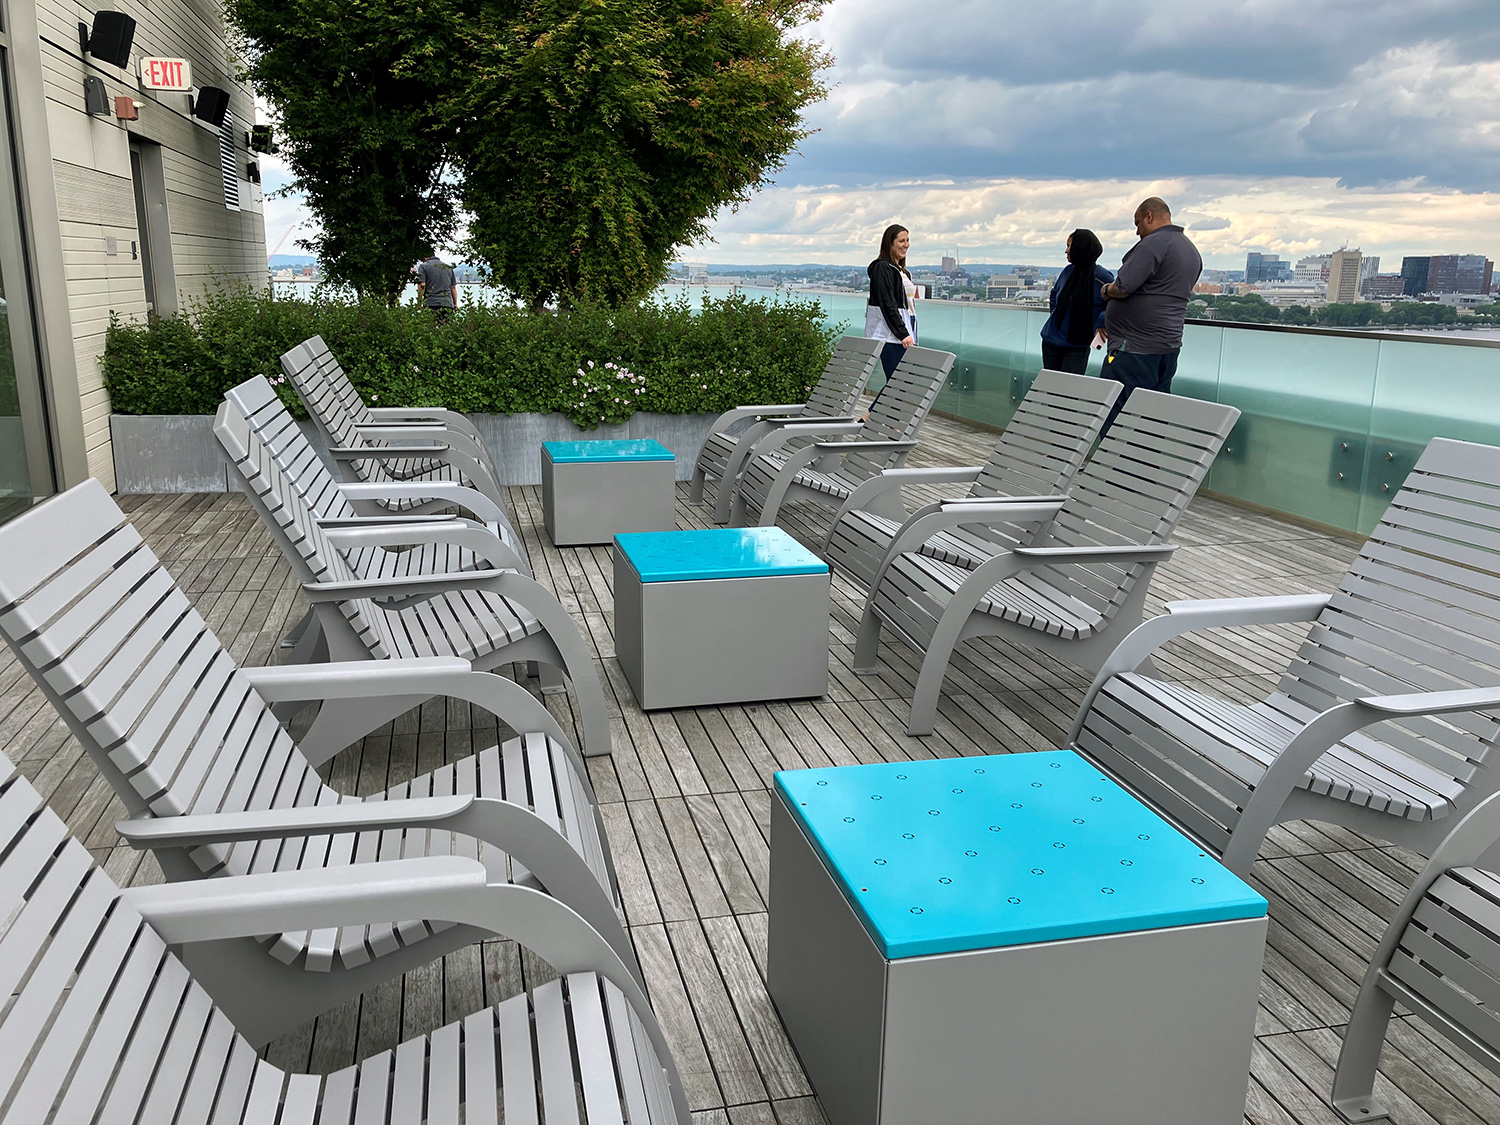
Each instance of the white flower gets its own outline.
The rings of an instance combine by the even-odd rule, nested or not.
[[[590,360],[586,362],[588,366],[591,370],[595,366],[594,361]]]
[[[380,396],[376,395],[371,395],[371,401],[378,402]]]

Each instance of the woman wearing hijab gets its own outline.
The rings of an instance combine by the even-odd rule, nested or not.
[[[914,301],[917,289],[906,269],[906,257],[910,240],[907,228],[893,223],[883,233],[878,257],[866,269],[870,280],[865,337],[885,341],[881,357],[886,377],[891,377],[907,348],[916,344],[917,324]]]
[[[1079,228],[1067,238],[1066,252],[1069,263],[1058,276],[1049,294],[1050,314],[1041,331],[1044,369],[1082,374],[1086,372],[1091,340],[1104,326],[1105,300],[1101,293],[1102,287],[1115,279],[1113,273],[1096,264],[1104,248],[1092,230]]]

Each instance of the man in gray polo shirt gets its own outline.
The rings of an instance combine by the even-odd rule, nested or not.
[[[438,323],[446,323],[457,303],[457,290],[454,270],[435,256],[430,246],[422,246],[419,251],[424,259],[412,270],[416,274],[418,301],[433,311]]]
[[[1202,258],[1179,225],[1172,224],[1169,206],[1159,197],[1150,197],[1139,205],[1133,218],[1140,241],[1125,254],[1115,280],[1101,289],[1107,301],[1105,327],[1108,349],[1103,375],[1122,383],[1125,388],[1107,420],[1106,430],[1121,410],[1133,389],[1140,387],[1169,393],[1182,343],[1186,306],[1202,270]]]

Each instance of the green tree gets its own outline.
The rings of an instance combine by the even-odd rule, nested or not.
[[[299,243],[316,254],[329,280],[350,285],[359,293],[394,300],[409,279],[408,270],[420,241],[447,242],[456,230],[456,186],[445,172],[451,167],[451,146],[459,124],[444,102],[462,89],[465,62],[455,50],[455,28],[464,21],[450,0],[228,0],[227,11],[248,47],[247,75],[280,115],[281,150],[296,177],[293,187],[305,194],[322,232]]]
[[[469,246],[496,282],[536,307],[553,299],[622,302],[641,296],[663,278],[676,248],[706,237],[708,221],[723,207],[737,205],[768,180],[807,132],[800,112],[827,92],[817,76],[829,60],[817,47],[792,33],[821,12],[819,0],[493,0],[463,35],[474,63],[458,146],[463,170],[463,203],[472,216]]]
[[[1367,302],[1352,302],[1348,303],[1330,303],[1318,310],[1316,315],[1319,325],[1339,327],[1355,327],[1368,325],[1380,319],[1382,312],[1380,305]]]
[[[1211,297],[1215,320],[1248,323],[1273,323],[1279,319],[1278,309],[1256,293],[1244,295],[1219,295]]]

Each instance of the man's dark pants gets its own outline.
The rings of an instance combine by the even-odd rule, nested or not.
[[[434,314],[437,324],[447,324],[454,310],[453,306],[439,306],[431,305],[427,307]]]
[[[1134,389],[1138,388],[1170,393],[1172,380],[1176,372],[1180,348],[1164,353],[1144,353],[1117,351],[1108,354],[1102,372],[1103,377],[1123,383],[1124,389],[1111,410],[1102,433],[1106,433],[1124,407]]]
[[[1043,369],[1081,375],[1086,374],[1090,348],[1086,347],[1060,347],[1043,341],[1042,346]]]

